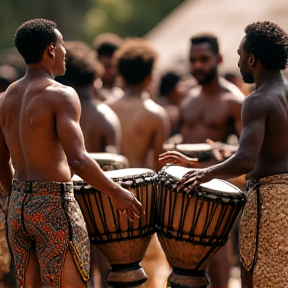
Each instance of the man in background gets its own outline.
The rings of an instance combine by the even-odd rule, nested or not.
[[[65,44],[67,61],[66,62],[66,71],[64,75],[56,78],[56,80],[65,85],[73,87],[76,91],[80,99],[82,112],[80,122],[81,128],[83,132],[85,142],[85,146],[88,152],[105,152],[116,153],[120,151],[121,135],[121,128],[119,120],[117,116],[109,106],[95,99],[95,92],[94,82],[102,73],[102,67],[96,59],[94,51],[85,43],[78,41],[66,41]]]
[[[183,143],[205,143],[209,138],[213,141],[227,142],[229,136],[233,134],[239,137],[242,129],[241,118],[241,109],[245,96],[236,86],[224,79],[219,77],[218,67],[222,62],[222,57],[219,51],[218,39],[214,35],[208,34],[200,34],[191,38],[191,44],[189,57],[191,74],[197,80],[198,84],[190,90],[190,92],[181,104],[180,111],[182,122],[181,135],[182,133]],[[211,279],[211,288],[228,288],[229,268],[227,243],[220,251],[213,260],[209,268],[209,275]],[[212,163],[216,163],[214,159],[209,159],[203,162],[195,162],[195,167],[205,167]]]
[[[94,38],[93,46],[97,54],[99,62],[103,65],[104,71],[101,77],[101,84],[100,81],[95,82],[98,91],[97,98],[103,101],[110,102],[115,100],[123,96],[123,90],[118,86],[122,86],[119,82],[118,75],[113,58],[114,53],[121,47],[123,41],[118,35],[111,33],[104,33],[99,35]]]

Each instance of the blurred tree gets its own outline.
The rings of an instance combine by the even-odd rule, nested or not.
[[[146,34],[151,29],[164,17],[181,3],[186,0],[110,0],[91,0],[93,4],[86,16],[83,25],[86,40],[90,42],[98,34],[104,32],[111,32],[123,37],[130,36],[136,36],[140,37]]]
[[[186,0],[51,0],[47,1],[31,0],[0,0],[0,49],[14,47],[13,39],[15,31],[21,23],[29,19],[42,17],[56,22],[65,39],[70,40],[80,40],[88,42],[90,44],[93,38],[98,34],[104,32],[110,32],[115,33],[123,37],[128,36],[136,36],[141,37],[151,29],[164,17],[180,3]]]

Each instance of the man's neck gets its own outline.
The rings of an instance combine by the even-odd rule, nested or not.
[[[92,100],[93,98],[92,87],[90,86],[73,86],[73,87],[76,91],[80,99],[80,101],[88,100]]]
[[[47,78],[54,79],[55,77],[48,68],[41,64],[41,63],[38,63],[34,64],[28,64],[27,66],[26,73],[25,77],[30,78]]]
[[[146,89],[141,85],[127,85],[124,89],[124,93],[125,97],[140,97],[144,91]]]
[[[218,76],[211,80],[210,82],[203,85],[201,85],[203,94],[208,95],[206,96],[212,95],[216,93],[221,89],[221,85],[220,85]]]
[[[254,76],[255,85],[257,90],[263,83],[269,81],[271,82],[280,81],[278,80],[283,81],[283,79],[280,70],[264,70],[264,68],[261,72],[255,75]]]

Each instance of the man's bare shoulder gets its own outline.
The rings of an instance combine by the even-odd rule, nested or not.
[[[145,99],[143,102],[144,106],[147,110],[149,112],[155,116],[158,117],[162,117],[160,118],[166,117],[167,113],[165,109],[166,108],[164,108],[155,102],[151,99]]]
[[[245,101],[245,96],[241,90],[234,84],[221,77],[219,78],[219,82],[224,92],[223,95],[226,100],[229,100],[238,102],[243,103],[244,99]]]

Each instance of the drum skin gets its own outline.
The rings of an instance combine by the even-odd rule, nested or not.
[[[196,144],[177,144],[176,146],[176,150],[190,157],[199,159],[197,160],[199,161],[203,161],[211,159],[213,159],[214,156],[213,155],[212,146],[206,143],[198,143]]]
[[[103,171],[108,171],[121,169],[125,169],[129,167],[128,159],[125,156],[113,153],[89,153],[89,154],[99,165]]]
[[[234,193],[229,193],[202,187],[188,195],[181,192],[177,192],[177,181],[164,171],[168,168],[164,167],[158,174],[157,178],[158,214],[157,232],[159,240],[173,271],[169,278],[172,287],[196,287],[209,285],[206,275],[206,270],[211,261],[218,251],[226,242],[230,231],[241,209],[244,205],[246,199],[244,195],[238,188],[223,180],[218,180],[214,179],[214,181],[221,181],[226,185],[236,192]]]
[[[90,240],[104,256],[111,266],[112,270],[107,279],[108,283],[114,287],[134,287],[143,283],[148,279],[140,263],[143,259],[146,250],[151,239],[152,234],[156,231],[155,218],[156,220],[156,200],[155,187],[154,183],[155,179],[155,174],[151,169],[126,169],[104,172],[107,177],[120,184],[134,194],[142,204],[145,212],[139,219],[135,217],[132,223],[126,215],[120,215],[118,211],[113,207],[110,197],[104,194],[83,182],[82,179],[76,176],[72,178],[74,185],[75,196],[79,204],[87,225]]]

